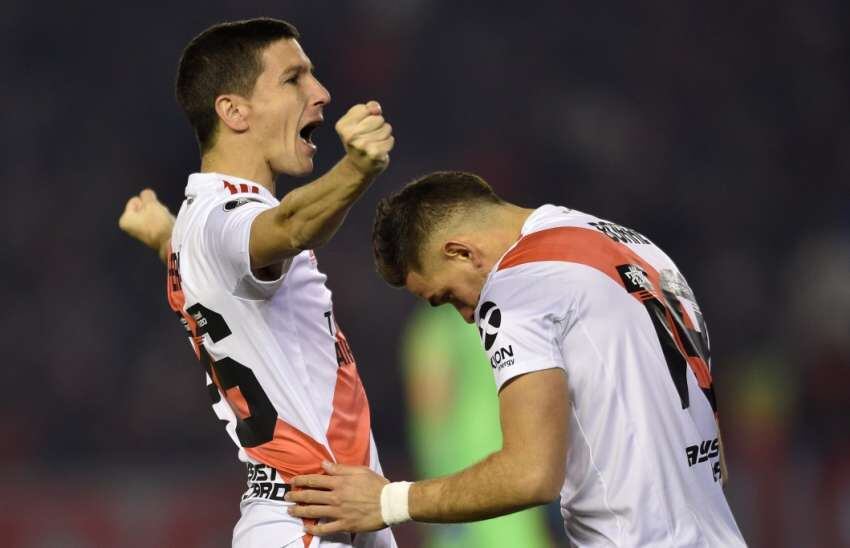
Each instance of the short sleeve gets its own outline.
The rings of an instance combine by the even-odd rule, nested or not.
[[[569,306],[563,293],[551,286],[552,282],[534,275],[523,275],[524,267],[518,267],[494,274],[481,298],[477,316],[477,321],[482,343],[488,356],[498,390],[510,379],[530,372],[554,368],[566,369],[559,345],[568,317]]]
[[[218,267],[220,276],[234,296],[250,300],[263,300],[272,296],[282,283],[292,260],[288,258],[282,266],[280,276],[273,280],[262,280],[256,277],[251,269],[249,247],[251,226],[258,215],[273,206],[264,202],[247,198],[238,198],[215,206],[208,215],[204,230],[205,245],[210,254],[209,260]]]

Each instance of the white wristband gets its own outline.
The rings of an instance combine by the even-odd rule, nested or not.
[[[408,493],[412,482],[393,482],[385,485],[382,489],[380,498],[381,512],[382,519],[387,526],[390,526],[411,520],[408,505]]]

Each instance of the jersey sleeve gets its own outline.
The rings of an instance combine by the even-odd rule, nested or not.
[[[552,282],[542,277],[523,275],[524,267],[518,267],[495,273],[481,297],[481,304],[478,310],[477,320],[482,343],[488,356],[498,390],[510,379],[530,372],[554,368],[560,368],[566,370],[559,344],[569,317],[565,294],[552,286]]]
[[[288,258],[281,266],[281,274],[274,280],[258,279],[251,270],[249,247],[251,226],[258,215],[273,206],[267,203],[249,198],[236,198],[214,206],[208,215],[204,228],[204,237],[210,261],[218,267],[219,275],[234,296],[250,300],[263,300],[272,296],[282,283],[292,260]]]

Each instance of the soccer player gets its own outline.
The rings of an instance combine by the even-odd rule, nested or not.
[[[499,392],[503,447],[475,465],[440,479],[392,483],[367,468],[325,463],[326,475],[297,476],[292,484],[309,489],[291,491],[286,498],[301,505],[289,508],[293,515],[330,520],[308,528],[313,534],[372,530],[411,519],[429,522],[455,522],[485,519],[549,501],[560,492],[566,535],[575,546],[744,546],[744,542],[722,491],[723,463],[705,323],[688,283],[669,257],[641,233],[582,212],[550,204],[531,210],[502,201],[480,177],[462,172],[434,172],[378,203],[372,239],[378,270],[390,285],[403,286],[435,306],[450,302],[467,322],[476,322]]]
[[[121,228],[159,252],[168,264],[167,294],[169,303],[185,327],[194,351],[203,365],[214,410],[239,448],[239,459],[248,465],[248,488],[241,501],[241,517],[233,532],[234,547],[329,546],[395,547],[392,533],[344,534],[320,539],[304,533],[304,521],[289,515],[283,498],[294,475],[320,472],[322,460],[365,466],[379,474],[381,470],[371,433],[369,408],[349,344],[334,318],[331,296],[312,250],[324,244],[339,227],[352,204],[387,166],[395,138],[376,101],[354,106],[335,124],[346,154],[326,175],[285,195],[280,202],[275,197],[275,178],[281,174],[300,176],[311,173],[316,146],[311,142],[311,132],[323,122],[323,107],[331,100],[328,92],[317,79],[294,26],[280,20],[256,19],[215,25],[194,38],[184,50],[178,69],[175,95],[195,130],[201,150],[201,172],[190,175],[176,223],[150,190],[130,199],[119,223]]]

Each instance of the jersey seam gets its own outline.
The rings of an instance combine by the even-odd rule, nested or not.
[[[592,447],[585,433],[578,415],[573,406],[575,419],[585,443],[588,448],[588,454],[591,465],[595,471],[603,489],[603,500],[606,508],[614,517],[616,521],[618,532],[618,544],[622,544],[623,532],[623,526],[621,518],[613,509],[610,504],[608,494],[608,487],[603,474],[596,462]],[[604,363],[601,354],[581,321],[577,320],[577,326],[581,329],[600,361]]]
[[[607,365],[606,361],[602,355],[590,334],[580,321],[579,325],[588,342],[593,349],[601,363]],[[667,539],[670,546],[673,546],[673,534],[671,524],[665,513],[661,512],[667,531]],[[633,428],[632,433],[639,450],[643,453],[643,444]],[[620,391],[616,389],[616,384],[612,383],[617,393],[617,400],[624,406]],[[654,482],[650,486],[656,499],[659,499]],[[619,516],[617,516],[618,526],[622,540],[622,527],[620,523]],[[605,367],[606,377],[608,372],[608,367]],[[606,489],[606,506],[607,504],[607,491]],[[663,496],[659,498],[663,500]]]

